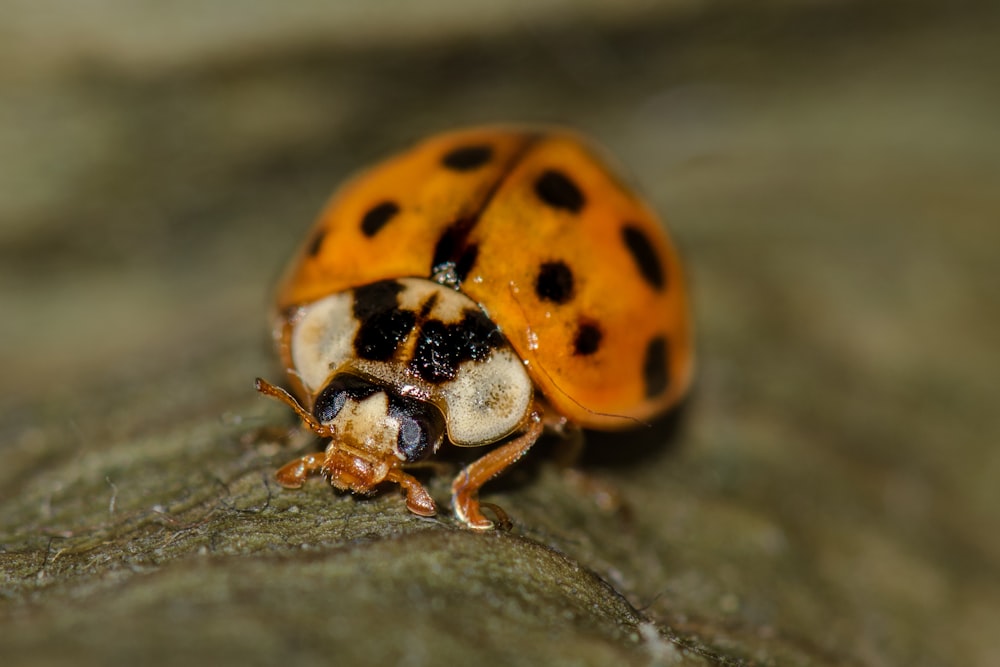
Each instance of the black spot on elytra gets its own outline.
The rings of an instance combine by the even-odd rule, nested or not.
[[[639,227],[627,223],[622,229],[622,238],[627,249],[631,255],[642,277],[653,287],[658,290],[663,290],[665,283],[665,279],[661,262],[659,257],[648,237]]]
[[[457,171],[470,171],[478,168],[486,163],[491,159],[493,152],[492,148],[488,145],[472,145],[457,148],[447,153],[442,159],[442,164],[449,169]]]
[[[642,370],[645,386],[645,393],[647,398],[653,398],[661,394],[667,389],[669,377],[667,346],[667,339],[662,336],[657,336],[650,341],[647,346]]]
[[[578,186],[561,171],[551,169],[545,171],[536,181],[534,185],[535,192],[540,199],[551,207],[568,210],[573,213],[577,213],[584,207],[585,199]]]
[[[400,210],[399,206],[395,203],[391,201],[385,201],[376,205],[367,211],[364,215],[361,222],[361,229],[364,235],[370,238],[376,235]]]
[[[542,263],[535,284],[535,292],[540,299],[549,301],[559,304],[564,304],[572,298],[574,290],[574,279],[573,274],[569,267],[561,261]]]
[[[310,242],[307,251],[308,256],[313,257],[319,253],[327,231],[322,229],[316,233]]]
[[[431,271],[431,276],[444,268],[450,263],[454,263],[454,256],[463,235],[461,231],[464,225],[460,222],[447,227],[437,241],[432,258]]]
[[[359,320],[360,326],[354,340],[355,353],[361,358],[371,360],[384,361],[390,359],[412,330],[417,319],[413,312],[398,309],[398,294],[405,288],[398,281],[388,280],[375,283],[355,289],[354,295],[353,314]]]
[[[603,336],[601,329],[595,322],[584,321],[579,324],[574,341],[574,354],[580,356],[586,356],[594,354],[599,349]]]
[[[464,281],[473,267],[478,256],[478,244],[472,244],[464,249],[455,265],[455,272],[459,282]]]
[[[453,272],[455,282],[460,283],[465,280],[475,263],[478,256],[478,244],[465,244],[465,240],[472,222],[471,220],[460,219],[445,229],[437,241],[432,258],[430,273],[432,277],[447,272]]]
[[[497,327],[480,310],[468,309],[463,313],[463,320],[453,324],[446,324],[437,319],[425,322],[422,326],[413,358],[410,363],[410,369],[427,382],[437,384],[454,379],[460,364],[467,361],[479,361],[487,358],[491,351],[502,346],[505,340]]]

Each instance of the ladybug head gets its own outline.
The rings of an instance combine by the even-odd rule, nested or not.
[[[349,373],[336,374],[317,397],[313,409],[313,416],[322,424],[331,428],[336,434],[327,452],[328,458],[334,455],[334,450],[340,450],[356,458],[384,459],[390,455],[407,464],[425,459],[440,447],[445,430],[445,420],[439,409],[430,403],[400,394],[390,386]]]

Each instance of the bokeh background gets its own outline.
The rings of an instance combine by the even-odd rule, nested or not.
[[[0,605],[0,651],[4,664],[217,663],[526,664],[1000,665],[1000,421],[998,416],[1000,251],[1000,7],[991,2],[533,0],[529,2],[171,2],[3,0],[0,24]],[[445,516],[429,522],[406,514],[396,492],[359,502],[314,484],[299,492],[278,491],[271,478],[275,467],[311,444],[282,408],[252,395],[253,376],[278,377],[264,321],[271,285],[333,187],[353,171],[435,131],[491,121],[561,122],[591,135],[627,166],[629,176],[664,215],[687,260],[699,328],[700,368],[695,395],[671,427],[594,438],[587,471],[621,490],[626,508],[607,512],[540,456],[485,492],[515,519],[510,534],[470,535]],[[444,478],[430,482],[439,500],[448,497]]]

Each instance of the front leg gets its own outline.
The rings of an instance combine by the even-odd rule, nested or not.
[[[488,530],[493,528],[495,524],[483,515],[478,497],[479,490],[486,483],[512,465],[524,455],[537,440],[543,431],[544,426],[540,411],[536,409],[531,415],[527,431],[513,440],[491,451],[462,470],[452,484],[452,501],[456,515],[467,527],[477,530]]]
[[[416,479],[398,468],[394,468],[386,475],[386,480],[397,483],[404,489],[406,496],[406,504],[409,511],[420,516],[430,517],[436,515],[436,505],[433,499],[422,484]]]
[[[325,460],[325,452],[315,452],[300,457],[281,467],[276,474],[276,479],[283,488],[296,489],[302,486],[309,475],[320,471]]]

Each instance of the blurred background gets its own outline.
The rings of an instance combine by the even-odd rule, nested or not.
[[[450,0],[343,2],[137,2],[122,0],[3,0],[0,39],[0,447],[8,459],[0,499],[27,511],[33,474],[139,424],[151,429],[185,415],[260,414],[250,387],[254,375],[276,377],[265,318],[272,284],[334,186],[353,171],[434,132],[487,121],[548,122],[572,125],[608,148],[667,221],[692,276],[702,366],[679,453],[660,455],[650,466],[609,472],[639,507],[668,507],[649,521],[649,562],[587,561],[598,573],[625,570],[623,593],[659,623],[762,648],[755,658],[767,664],[769,637],[784,636],[802,664],[1000,665],[1000,523],[1000,423],[998,419],[1000,251],[1000,6],[992,2],[542,0],[472,3]],[[159,400],[156,416],[129,402],[136,396]],[[7,511],[6,530],[16,533],[24,515]]]

